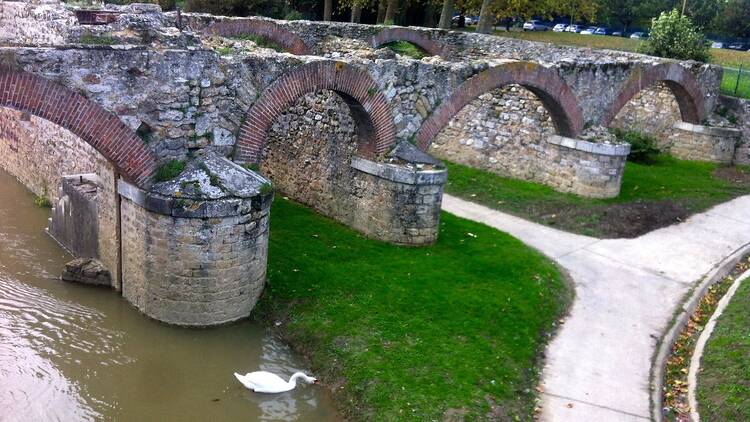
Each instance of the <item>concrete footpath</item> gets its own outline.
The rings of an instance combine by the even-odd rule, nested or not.
[[[650,371],[658,340],[668,328],[673,315],[688,291],[725,258],[750,242],[750,196],[741,197],[689,218],[686,222],[652,232],[635,239],[604,240],[563,232],[447,195],[443,199],[443,210],[464,218],[480,222],[508,233],[553,259],[568,271],[575,284],[576,297],[570,313],[546,352],[546,362],[542,376],[542,421],[641,421],[650,419]]]

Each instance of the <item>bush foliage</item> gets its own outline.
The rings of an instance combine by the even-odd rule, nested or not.
[[[654,163],[661,152],[657,146],[657,142],[654,138],[642,133],[634,131],[628,131],[626,132],[615,128],[614,132],[618,140],[629,143],[632,147],[627,159],[630,161],[643,164],[650,164]]]
[[[649,40],[644,43],[641,52],[650,55],[681,60],[694,60],[704,62],[708,61],[709,55],[709,46],[703,35],[687,16],[681,16],[677,9],[670,12],[662,12],[660,16],[652,20],[652,26]]]

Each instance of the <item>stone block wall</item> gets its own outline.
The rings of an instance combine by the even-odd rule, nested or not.
[[[98,185],[96,174],[66,176],[62,178],[62,184],[59,189],[59,199],[54,205],[48,229],[48,233],[76,257],[99,258],[99,235],[97,201]]]
[[[737,119],[738,128],[742,131],[742,135],[737,145],[734,158],[734,163],[747,165],[750,164],[750,100],[726,96],[721,96],[719,105],[727,109],[729,113]]]
[[[227,323],[249,316],[265,285],[270,207],[272,195],[258,196],[248,200],[248,206],[242,206],[240,211],[227,214],[218,211],[229,209],[217,201],[205,204],[204,209],[210,213],[201,218],[175,216],[185,212],[179,202],[145,193],[121,180],[120,192],[123,196],[121,205],[123,262],[122,291],[125,298],[147,316],[171,324],[187,326],[209,326]]]
[[[673,133],[669,140],[669,153],[678,158],[688,160],[708,161],[726,164],[732,163],[735,156],[736,149],[742,138],[742,132],[737,129],[701,126],[682,122],[675,124]]]

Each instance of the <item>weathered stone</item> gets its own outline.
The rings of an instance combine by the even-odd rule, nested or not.
[[[65,264],[64,270],[61,277],[63,281],[70,282],[74,282],[83,284],[105,286],[111,286],[112,282],[111,275],[109,271],[102,263],[95,259],[91,258],[78,258]]]

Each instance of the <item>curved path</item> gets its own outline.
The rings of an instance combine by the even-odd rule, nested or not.
[[[553,259],[569,272],[575,285],[576,297],[568,317],[546,351],[546,362],[542,376],[542,421],[637,421],[650,420],[650,372],[658,341],[667,329],[682,300],[692,287],[727,257],[750,242],[750,196],[741,197],[689,218],[686,222],[652,232],[635,239],[604,240],[567,233],[534,223],[450,196],[444,195],[442,209],[458,216],[480,222],[509,233]]]

